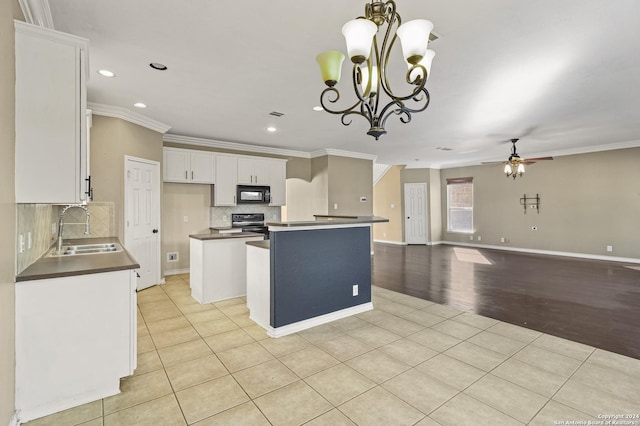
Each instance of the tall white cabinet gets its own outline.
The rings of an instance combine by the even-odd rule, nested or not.
[[[86,91],[88,40],[56,31],[16,21],[15,26],[16,66],[16,91],[15,110],[16,114],[15,179],[16,203],[43,203],[66,204],[87,201],[90,191],[87,164],[87,142]]]

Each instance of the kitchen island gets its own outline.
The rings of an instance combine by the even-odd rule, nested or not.
[[[371,310],[371,255],[370,228],[372,223],[389,222],[386,218],[366,216],[368,217],[338,218],[330,220],[291,222],[267,222],[270,234],[269,242],[247,242],[247,304],[252,320],[267,330],[267,334],[272,337],[283,336],[338,319]]]
[[[245,243],[249,241],[261,241],[265,238],[262,234],[246,232],[222,232],[216,229],[207,229],[195,234],[189,235],[190,241],[190,285],[192,297],[202,304],[215,302],[246,295],[246,256]]]

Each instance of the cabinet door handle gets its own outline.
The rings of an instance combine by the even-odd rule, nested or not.
[[[89,200],[93,201],[93,189],[91,183],[91,176],[87,176],[89,177],[84,180],[87,182],[85,194],[88,196]]]
[[[188,172],[189,171],[185,170],[185,179],[188,179]]]
[[[191,178],[193,181],[194,177],[194,173],[195,172],[191,171]]]
[[[160,231],[158,229],[154,229],[153,228],[152,233],[156,234]]]

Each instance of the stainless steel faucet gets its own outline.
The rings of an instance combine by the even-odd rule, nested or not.
[[[86,215],[85,229],[84,234],[88,235],[90,232],[90,213],[86,205],[73,204],[65,206],[61,211],[59,218],[58,230],[57,241],[57,253],[60,254],[62,253],[63,237],[64,217],[67,210],[73,208],[79,208],[84,210]],[[81,223],[68,223],[71,224],[83,224]]]

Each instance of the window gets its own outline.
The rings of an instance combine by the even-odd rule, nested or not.
[[[452,232],[473,233],[473,177],[461,178],[447,179],[447,209],[448,231]]]

